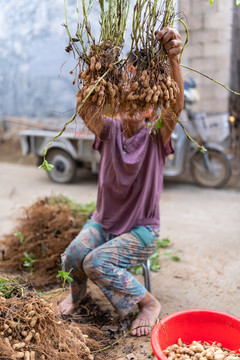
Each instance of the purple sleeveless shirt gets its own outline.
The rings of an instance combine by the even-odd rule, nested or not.
[[[167,155],[173,152],[170,141],[164,148],[161,138],[160,131],[157,135],[150,134],[148,129],[144,127],[135,135],[129,139],[125,139],[122,131],[120,122],[116,119],[105,117],[106,123],[105,128],[100,141],[98,138],[94,143],[93,148],[99,151],[101,155],[98,184],[97,208],[93,215],[93,219],[103,227],[105,231],[115,235],[119,235],[130,231],[133,227],[150,225],[154,228],[160,228],[159,209],[159,202],[163,187],[163,169]]]

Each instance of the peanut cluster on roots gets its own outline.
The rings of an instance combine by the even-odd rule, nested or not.
[[[79,107],[84,100],[89,94],[88,102],[94,104],[95,108],[99,108],[99,113],[104,113],[106,107],[111,110],[107,112],[112,115],[122,111],[128,111],[131,117],[136,110],[145,111],[152,107],[154,116],[160,106],[166,108],[175,103],[179,90],[177,83],[172,79],[166,66],[163,67],[160,63],[152,62],[148,69],[142,70],[132,66],[127,72],[127,63],[124,66],[119,63],[114,65],[114,59],[116,60],[116,55],[114,58],[109,55],[109,49],[101,49],[98,54],[94,54],[90,58],[89,64],[78,73],[79,83],[79,90],[77,94],[77,107]]]
[[[89,54],[89,61],[84,64],[85,68],[80,70],[78,75],[79,83],[79,90],[77,95],[78,103],[79,105],[84,100],[89,93],[93,90],[93,91],[89,100],[102,109],[105,103],[110,104],[112,109],[115,109],[119,95],[120,78],[121,72],[119,65],[113,65],[116,61],[117,63],[119,48],[115,46],[110,46],[112,45],[108,42],[99,46],[93,44]],[[105,77],[100,81],[102,76]],[[99,84],[95,85],[99,80]]]
[[[94,360],[85,342],[85,337],[77,325],[71,324],[71,326],[63,322],[57,313],[53,304],[49,304],[37,295],[31,295],[20,297],[15,297],[7,299],[0,295],[0,341],[1,355],[7,356],[9,359],[40,360],[63,360],[67,359],[78,360],[82,359],[87,360]]]
[[[122,74],[123,79],[123,83],[127,85],[122,87],[123,90],[121,96],[120,107],[124,110],[128,110],[131,116],[136,110],[142,111],[146,111],[152,108],[154,116],[159,107],[167,108],[176,102],[176,98],[179,92],[179,89],[177,84],[166,71],[159,70],[159,66],[148,70],[143,70],[143,72],[134,74],[132,77],[129,77],[127,73]]]
[[[185,344],[179,337],[177,344],[174,344],[168,347],[163,351],[166,356],[171,360],[240,360],[240,353],[224,348],[221,343],[214,342],[213,344],[206,342],[202,343],[199,341],[194,341],[189,345]]]

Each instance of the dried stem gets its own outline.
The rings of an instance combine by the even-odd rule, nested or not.
[[[230,92],[236,95],[240,96],[240,93],[233,90],[229,88],[225,85],[216,80],[209,76],[197,70],[182,64],[180,64],[182,67],[195,72],[203,76],[212,81],[221,86]]]

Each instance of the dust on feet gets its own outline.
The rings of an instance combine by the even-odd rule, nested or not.
[[[138,305],[139,307],[139,313],[136,318],[132,323],[131,325],[131,329],[135,329],[130,333],[133,336],[139,336],[148,335],[151,331],[159,316],[161,311],[161,306],[160,304],[155,297],[148,292],[147,291],[146,295],[143,300],[140,301]]]
[[[59,313],[64,315],[68,315],[72,314],[78,305],[79,304],[76,304],[72,303],[72,297],[71,293],[69,294],[68,294],[66,298],[58,305],[58,309]]]

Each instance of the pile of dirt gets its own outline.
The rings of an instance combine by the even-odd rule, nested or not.
[[[62,196],[55,197],[53,196],[40,199],[31,206],[25,209],[23,215],[18,219],[18,223],[12,233],[6,235],[1,242],[0,250],[2,250],[3,258],[0,264],[0,268],[6,272],[7,268],[13,271],[24,271],[24,278],[29,281],[37,288],[52,284],[57,283],[56,275],[61,268],[61,255],[69,244],[79,232],[89,216],[89,214],[95,205],[90,202],[90,206],[86,205],[77,204]]]

